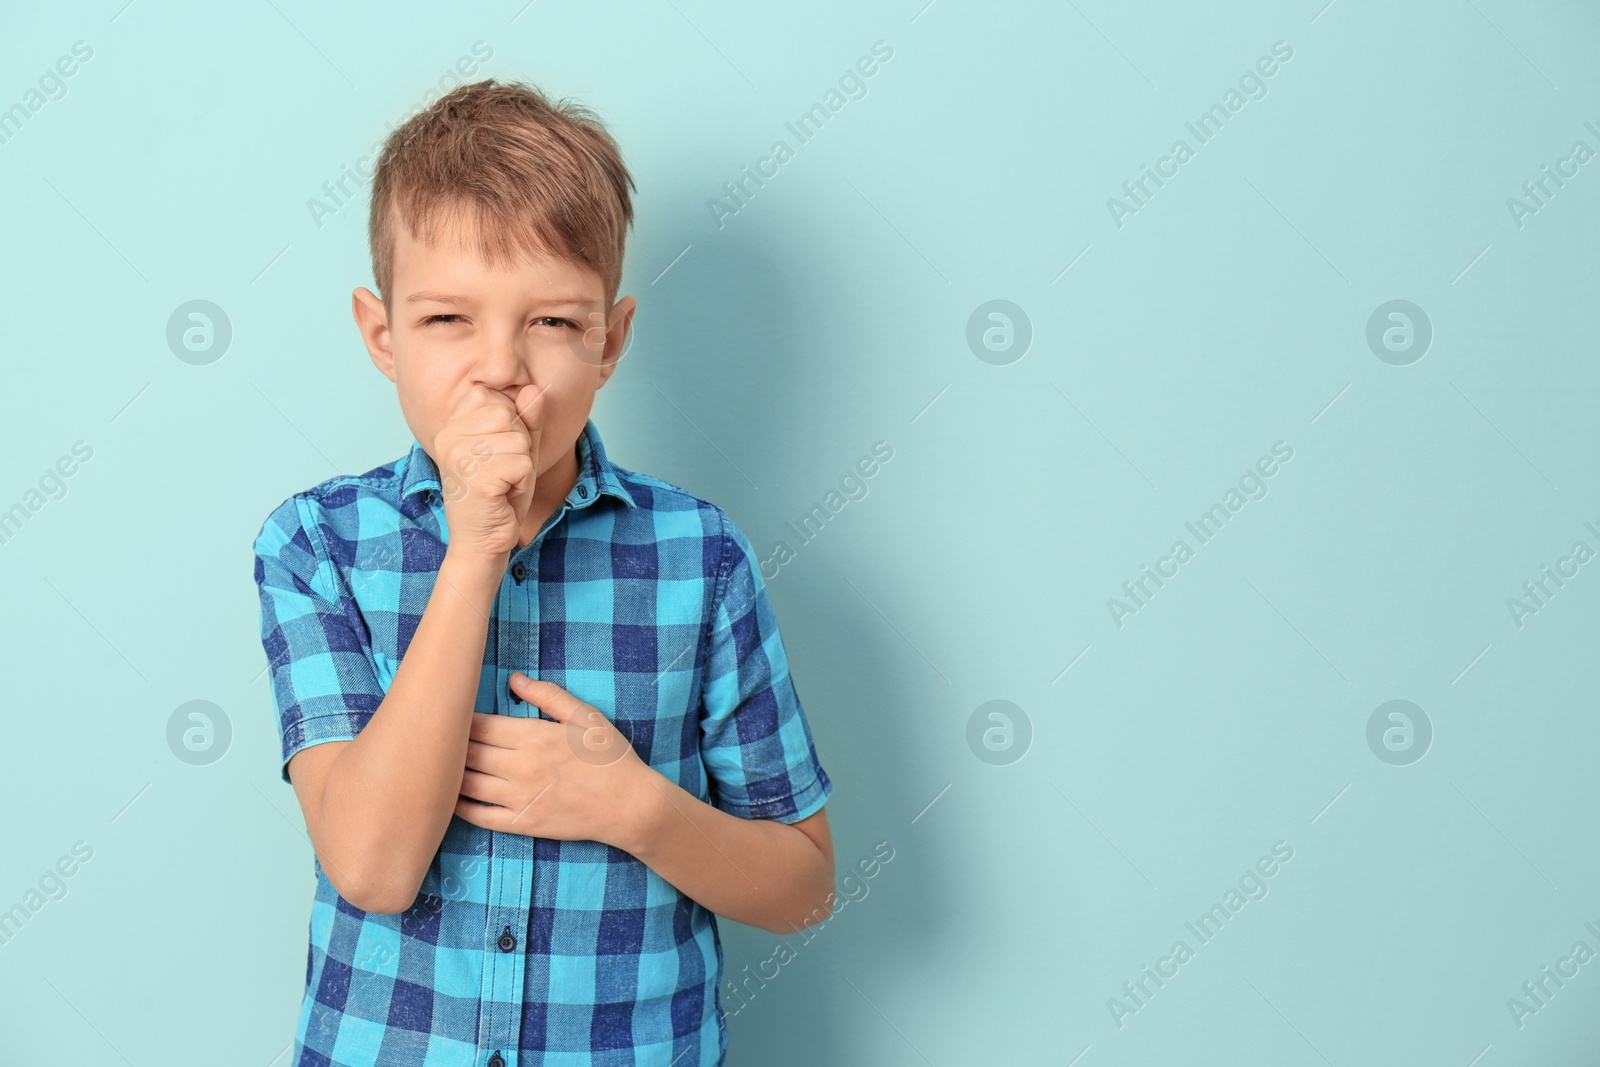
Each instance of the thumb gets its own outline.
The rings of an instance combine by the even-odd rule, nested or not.
[[[528,477],[515,484],[507,496],[519,525],[526,516],[535,494],[537,481],[539,445],[543,419],[544,403],[543,397],[548,388],[529,384],[519,391],[516,401],[517,410],[514,417],[523,423],[530,431],[530,454],[533,470]]]
[[[536,707],[555,722],[583,727],[598,725],[605,720],[599,711],[556,684],[547,680],[534,679],[520,672],[512,672],[510,683],[513,692],[527,702]]]
[[[596,767],[610,766],[633,751],[630,742],[599,710],[552,682],[532,679],[515,671],[510,678],[513,691],[538,708],[554,722],[579,729],[566,731],[569,748],[578,760]]]

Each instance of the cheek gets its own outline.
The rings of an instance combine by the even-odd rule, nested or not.
[[[404,357],[398,357],[395,362],[396,385],[403,392],[408,393],[421,402],[435,403],[440,401],[439,393],[452,389],[454,380],[462,377],[460,368],[449,361],[436,358],[428,358],[425,354],[409,353]]]
[[[532,377],[535,383],[549,391],[546,400],[547,425],[566,425],[576,419],[575,433],[583,428],[582,419],[575,413],[591,405],[599,384],[599,372],[597,367],[587,364],[571,351],[564,350],[558,353],[550,353],[551,358],[540,358],[534,363]]]
[[[592,378],[603,356],[603,350],[595,350],[584,345],[580,336],[571,333],[563,342],[549,342],[547,346],[535,352],[533,365],[537,373],[542,377],[558,383],[568,383],[576,385]]]
[[[570,331],[562,333],[558,339],[551,338],[536,356],[537,364],[553,376],[563,380],[591,379],[605,359],[605,332],[599,327],[591,327],[587,332]]]
[[[397,360],[395,385],[399,402],[409,424],[416,429],[419,438],[425,445],[432,444],[431,433],[443,425],[452,406],[466,387],[464,376],[460,369],[444,361],[412,358]]]

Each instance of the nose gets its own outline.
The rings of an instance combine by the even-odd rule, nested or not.
[[[505,394],[515,402],[517,392],[532,381],[531,371],[526,365],[516,339],[510,335],[485,338],[477,363],[477,378],[484,384]]]

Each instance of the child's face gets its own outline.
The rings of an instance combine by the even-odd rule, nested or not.
[[[494,270],[479,258],[467,236],[448,227],[435,248],[421,244],[399,225],[393,257],[392,316],[386,316],[382,301],[364,286],[354,292],[353,311],[374,364],[396,385],[403,414],[416,439],[435,457],[434,439],[458,398],[480,382],[515,399],[522,386],[533,384],[547,390],[537,475],[575,465],[574,450],[598,391],[615,369],[623,352],[636,301],[628,295],[606,310],[603,279],[583,264],[541,256],[522,259],[514,269]]]

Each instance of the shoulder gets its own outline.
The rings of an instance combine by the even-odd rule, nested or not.
[[[698,538],[705,543],[707,562],[715,559],[716,578],[725,578],[730,570],[742,562],[755,563],[755,551],[745,533],[723,508],[659,477],[627,469],[613,464],[612,469],[635,502],[639,513],[650,521],[658,541],[688,537]]]
[[[288,545],[312,555],[323,555],[329,542],[347,544],[388,524],[383,520],[391,512],[398,516],[404,456],[360,474],[335,476],[291,495],[273,508],[260,527],[254,545],[257,555],[276,555]]]

